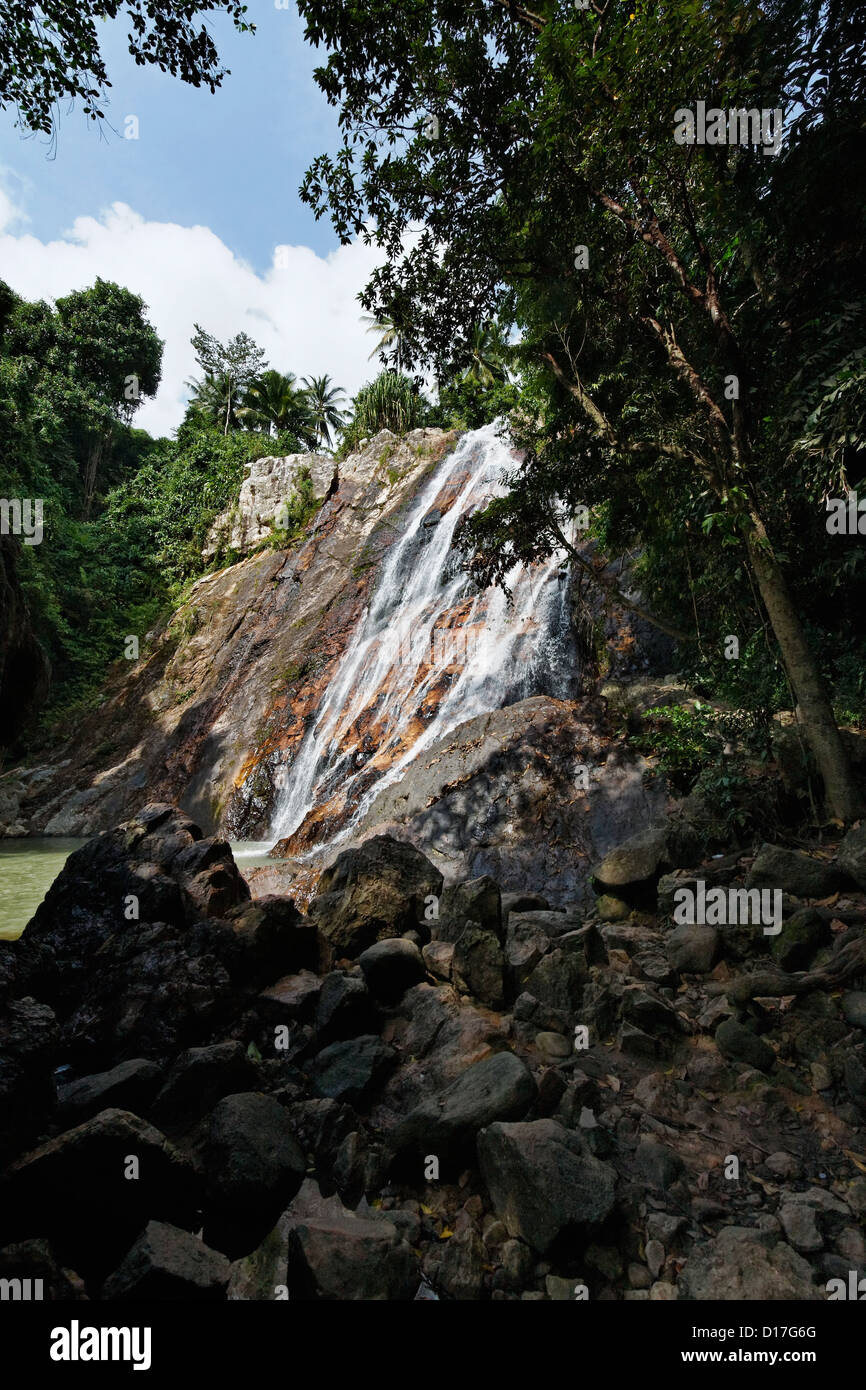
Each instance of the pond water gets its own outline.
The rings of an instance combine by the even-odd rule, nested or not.
[[[0,839],[0,939],[16,939],[33,915],[71,853],[87,841],[81,838],[46,837],[42,838],[14,838]],[[231,847],[241,873],[246,873],[250,868],[274,863],[266,856],[271,842],[232,842]]]

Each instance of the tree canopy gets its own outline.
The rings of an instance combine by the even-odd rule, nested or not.
[[[344,146],[314,161],[301,190],[318,214],[328,211],[339,236],[373,238],[387,253],[362,299],[375,318],[400,324],[404,360],[448,377],[466,357],[474,327],[495,317],[517,324],[526,391],[518,433],[526,461],[508,503],[498,504],[474,529],[478,576],[502,573],[516,557],[534,558],[567,540],[561,522],[577,502],[605,509],[606,536],[626,548],[639,528],[649,559],[666,557],[648,581],[662,599],[683,593],[685,564],[723,576],[725,589],[754,585],[748,640],[769,627],[822,772],[830,805],[847,818],[858,804],[821,678],[792,554],[802,527],[827,551],[817,511],[825,492],[860,466],[864,389],[864,225],[861,138],[866,90],[864,5],[744,0],[600,3],[583,10],[558,0],[533,5],[382,0],[346,11],[333,0],[299,0],[309,37],[330,49],[316,80],[340,112]],[[782,148],[770,154],[745,126],[745,141],[683,145],[674,136],[683,111],[700,103],[718,110],[785,114]],[[725,606],[712,604],[699,631],[677,597],[677,626],[706,650],[721,649]]]
[[[0,108],[13,107],[17,114],[16,124],[51,135],[55,127],[59,102],[79,98],[85,115],[95,121],[104,119],[107,90],[111,85],[99,44],[98,23],[126,15],[128,50],[139,66],[153,65],[195,87],[205,86],[213,93],[229,73],[221,64],[215,44],[204,23],[196,21],[215,12],[227,13],[238,32],[254,32],[254,26],[246,20],[247,6],[234,0],[74,0],[43,0],[38,5],[22,0],[7,0],[2,6],[3,41],[0,47]]]

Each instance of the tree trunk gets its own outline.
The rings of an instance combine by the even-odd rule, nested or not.
[[[771,550],[761,519],[753,511],[745,536],[750,559],[790,682],[798,702],[798,714],[824,784],[825,799],[829,810],[840,820],[847,823],[856,818],[863,808],[863,802],[823,683],[783,573]]]
[[[84,485],[84,520],[89,520],[100,465],[112,438],[112,430],[109,428],[99,433],[90,448],[85,470]]]

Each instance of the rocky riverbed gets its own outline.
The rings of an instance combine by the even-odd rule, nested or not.
[[[683,825],[672,821],[616,847],[595,869],[592,900],[552,908],[542,894],[503,891],[490,875],[445,886],[439,869],[413,844],[382,834],[342,853],[324,874],[305,914],[286,895],[253,898],[227,847],[169,804],[155,804],[76,851],[18,943],[0,943],[3,1136],[0,1277],[42,1278],[46,1296],[58,1299],[418,1299],[519,1300],[824,1299],[852,1273],[864,1277],[866,1196],[866,827],[819,849],[783,845],[689,861]],[[782,888],[781,930],[674,923],[678,891],[699,881],[709,889]]]

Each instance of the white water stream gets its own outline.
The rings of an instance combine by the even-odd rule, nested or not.
[[[274,840],[294,834],[308,814],[375,758],[383,763],[382,775],[359,796],[349,822],[334,839],[343,839],[382,789],[394,783],[423,750],[465,721],[531,695],[546,694],[568,698],[574,665],[566,657],[569,641],[567,590],[558,555],[530,569],[516,565],[507,578],[512,604],[499,588],[473,593],[472,581],[458,566],[452,539],[461,519],[507,491],[503,480],[515,467],[515,457],[499,437],[495,423],[466,434],[421,489],[410,510],[402,536],[387,553],[376,587],[287,774],[271,827]],[[464,473],[469,473],[452,506],[441,516],[431,510],[440,492]],[[371,755],[354,725],[373,716],[379,742]],[[425,697],[442,684],[446,672],[451,684],[424,726]],[[420,721],[423,726],[412,740],[410,727]]]

